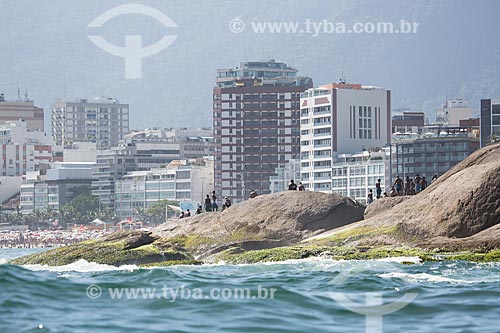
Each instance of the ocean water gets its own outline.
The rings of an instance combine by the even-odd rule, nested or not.
[[[6,264],[7,260],[38,250],[10,250],[0,250],[0,332],[195,332],[480,332],[500,332],[500,265],[496,263],[442,262],[419,263],[415,258],[400,258],[371,261],[337,261],[321,258],[267,264],[233,265],[178,266],[146,269],[133,266],[114,267],[81,261],[62,267],[29,266],[19,267]],[[416,262],[412,265],[402,264],[408,261]]]

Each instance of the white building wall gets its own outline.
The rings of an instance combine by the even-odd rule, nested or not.
[[[387,90],[378,88],[368,90],[364,89],[360,90],[350,89],[337,89],[337,152],[342,154],[358,152],[371,147],[384,147],[391,139],[387,136],[391,129],[388,129],[388,116],[390,119],[390,111],[387,104]],[[371,116],[367,118],[371,120],[371,139],[359,138],[359,107],[363,107],[362,113],[365,107],[371,107]],[[350,106],[356,107],[355,127],[353,128],[355,136],[350,134],[350,126],[352,122],[350,119]],[[376,117],[378,126],[376,131],[375,124],[375,108],[380,108],[380,117]],[[375,135],[377,131],[377,138]]]

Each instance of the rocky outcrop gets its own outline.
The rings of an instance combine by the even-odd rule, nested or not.
[[[222,212],[201,214],[190,218],[168,222],[153,230],[154,234],[164,238],[184,238],[188,251],[199,257],[203,257],[233,247],[239,247],[244,250],[250,250],[288,245],[296,243],[305,238],[358,221],[362,220],[363,216],[364,206],[349,198],[345,198],[335,194],[328,194],[312,192],[287,191],[279,193],[259,196],[232,206]]]
[[[114,264],[135,263],[141,264],[214,262],[220,260],[235,263],[292,259],[323,255],[338,259],[364,259],[408,255],[434,260],[438,258],[464,259],[490,261],[500,259],[500,143],[479,150],[443,175],[423,192],[411,197],[385,198],[377,200],[367,208],[363,219],[364,208],[352,199],[322,193],[290,191],[269,195],[265,195],[234,205],[223,212],[207,213],[180,220],[169,221],[150,232],[137,231],[113,234],[107,237],[17,259],[16,264],[35,263],[59,265],[82,259],[99,263]]]
[[[184,262],[191,260],[206,259],[226,250],[238,252],[272,248],[294,244],[308,237],[361,220],[363,216],[364,207],[354,200],[337,195],[311,192],[287,191],[269,195],[263,195],[232,206],[222,212],[206,213],[183,219],[176,219],[163,224],[149,233],[138,231],[116,233],[94,241],[90,241],[18,259],[14,263],[20,264],[29,263],[40,263],[54,265],[60,265],[80,259],[109,264],[121,264],[136,263],[145,264],[173,260],[180,260]]]

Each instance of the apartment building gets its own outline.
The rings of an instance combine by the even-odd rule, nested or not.
[[[63,146],[78,142],[95,142],[98,149],[104,149],[118,145],[119,141],[122,140],[129,131],[129,105],[120,103],[117,99],[103,97],[98,98],[73,100],[67,100],[57,99],[53,105],[51,118],[52,122],[52,135],[54,144]]]
[[[299,101],[301,92],[313,86],[310,78],[297,75],[298,71],[284,63],[271,60],[258,62],[242,62],[239,67],[217,70],[216,86],[213,90],[215,177],[215,189],[218,195],[231,197],[235,202],[247,199],[252,189],[262,194],[270,193],[270,176],[276,175],[276,168],[283,167],[289,160],[298,158],[300,151],[299,145],[300,137],[299,127],[300,111]]]
[[[300,127],[301,179],[305,187],[314,191],[330,192],[332,183],[332,166],[337,160],[338,154],[352,154],[378,147],[379,148],[386,146],[391,141],[391,92],[383,88],[340,82],[309,89],[302,94],[300,102],[301,108]]]

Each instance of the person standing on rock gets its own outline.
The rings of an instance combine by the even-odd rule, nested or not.
[[[214,190],[212,193],[212,210],[213,212],[217,212],[218,208],[217,201],[217,197]]]
[[[376,193],[376,198],[379,199],[381,198],[382,192],[381,183],[381,179],[378,179],[376,185],[375,183]]]
[[[420,185],[420,189],[421,191],[425,190],[425,189],[427,186],[427,182],[425,176],[421,178]]]
[[[305,188],[303,184],[301,183],[303,182],[299,182],[298,190],[301,191],[305,191]]]
[[[367,197],[367,203],[368,205],[372,203],[373,201],[373,193],[372,189],[370,189],[368,194]]]
[[[404,194],[406,195],[410,195],[410,177],[408,176],[406,176],[404,188]]]
[[[297,183],[296,185],[293,179],[292,179],[289,184],[288,189],[289,190],[297,190]]]
[[[207,194],[205,200],[205,211],[207,212],[211,212],[212,210],[212,204],[209,194]]]
[[[394,183],[394,187],[396,191],[396,194],[399,196],[403,194],[403,180],[397,175]]]
[[[410,179],[410,195],[415,195],[415,184],[413,180],[414,179]]]
[[[416,173],[415,179],[416,191],[417,195],[421,190],[420,186],[421,182],[421,178],[418,173],[417,175]]]

